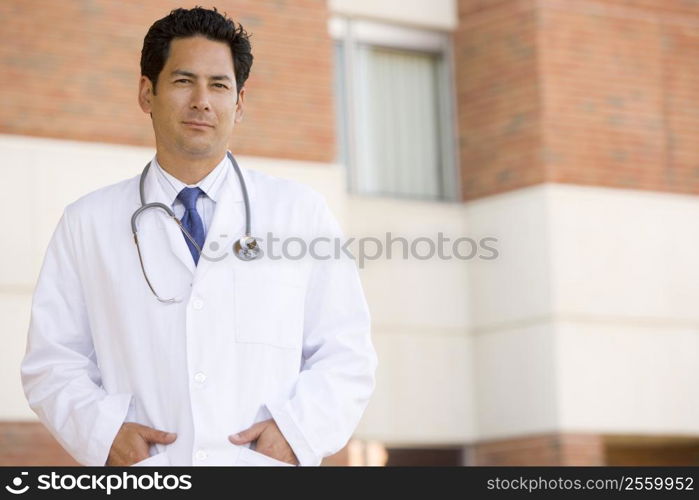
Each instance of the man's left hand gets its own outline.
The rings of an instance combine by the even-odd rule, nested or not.
[[[256,423],[247,429],[229,437],[230,442],[237,445],[242,445],[257,440],[255,447],[255,451],[281,461],[296,465],[300,464],[297,457],[279,429],[273,418]]]

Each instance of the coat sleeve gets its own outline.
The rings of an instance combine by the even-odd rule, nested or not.
[[[101,377],[93,345],[84,295],[81,285],[69,213],[66,208],[54,232],[45,256],[33,297],[26,350],[21,366],[21,378],[25,395],[31,408],[60,444],[81,464],[91,466],[105,466],[112,442],[125,418],[132,398],[130,394],[107,394],[101,385]]]
[[[354,260],[348,257],[335,258],[333,244],[324,246],[327,251],[323,252],[318,244],[317,253],[320,257],[333,251],[332,258],[324,260],[313,257],[305,302],[303,344],[303,361],[299,375],[290,395],[267,403],[266,407],[295,453],[301,466],[320,465],[322,458],[336,453],[346,445],[358,425],[375,387],[375,373],[378,361],[370,336],[370,315]],[[322,196],[316,214],[315,236],[346,241],[338,223],[331,213]]]

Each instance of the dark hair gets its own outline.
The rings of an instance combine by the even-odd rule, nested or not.
[[[169,15],[155,22],[148,31],[144,39],[140,62],[142,75],[148,77],[152,82],[154,95],[158,77],[168,59],[171,39],[184,38],[200,35],[210,40],[228,43],[232,53],[238,94],[248,77],[253,60],[248,34],[239,23],[237,27],[232,20],[218,12],[214,6],[213,11],[198,6],[188,10],[180,8],[171,11]]]

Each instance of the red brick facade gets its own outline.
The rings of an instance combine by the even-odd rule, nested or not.
[[[466,465],[521,466],[699,466],[699,439],[655,436],[607,436],[596,434],[574,433],[556,433],[499,440],[487,441],[468,446],[466,454]]]
[[[554,182],[683,193],[699,194],[699,151],[694,144],[699,122],[699,3],[679,0],[540,0],[514,0],[492,1],[461,0],[455,50],[456,59],[463,198],[471,199],[544,182]]]
[[[699,5],[681,0],[459,0],[459,24],[455,36],[456,84],[462,197],[467,200],[545,182],[555,182],[699,194],[699,152],[693,146],[693,134],[699,124]],[[0,133],[152,146],[153,140],[149,121],[136,104],[140,49],[149,24],[180,4],[163,0],[150,2],[66,1],[59,4],[36,0],[0,2],[0,16],[7,21],[0,32],[0,63],[5,75],[0,112]],[[292,2],[229,0],[216,5],[251,31],[255,61],[248,84],[246,119],[234,133],[232,147],[240,154],[328,162],[333,160],[335,148],[332,85],[332,43],[327,31],[328,10],[326,0],[296,0]]]
[[[549,434],[477,443],[468,449],[467,461],[469,465],[523,466],[598,466],[605,465],[605,450],[602,436],[591,434]]]
[[[537,14],[533,0],[518,0],[493,2],[461,0],[454,52],[456,71],[459,147],[463,198],[467,200],[543,182],[546,176],[541,160],[542,133],[541,128],[540,80],[537,64],[538,53],[537,38]]]
[[[0,94],[0,133],[148,146],[154,145],[149,116],[142,113],[137,103],[140,53],[144,36],[151,24],[182,3],[160,0],[144,2],[95,0],[90,2],[24,0],[0,3],[0,66],[3,71],[3,88]],[[244,122],[235,129],[232,147],[239,154],[327,162],[334,159],[334,115],[332,89],[332,44],[327,29],[328,12],[325,0],[274,1],[270,0],[229,0],[216,3],[216,7],[241,23],[252,36],[254,62],[246,88],[246,109]]]
[[[0,466],[72,466],[79,465],[59,444],[42,424],[35,422],[0,422]]]

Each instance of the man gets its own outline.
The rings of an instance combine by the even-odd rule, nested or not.
[[[273,259],[269,254],[248,262],[234,256],[231,243],[244,233],[246,215],[272,239],[327,243],[327,249],[343,236],[322,195],[301,184],[241,168],[239,180],[227,147],[234,125],[243,119],[245,84],[253,59],[244,29],[213,9],[178,9],[153,24],[145,38],[141,57],[140,106],[152,118],[157,150],[145,176],[141,200],[138,176],[93,192],[67,206],[50,242],[33,298],[27,349],[20,371],[28,403],[59,442],[80,464],[92,465],[319,465],[322,458],[340,450],[352,435],[374,390],[377,359],[370,338],[370,317],[354,262],[315,249],[316,259]],[[133,211],[154,201],[172,209],[185,231],[161,207],[145,211],[137,218],[138,249],[129,224]]]

